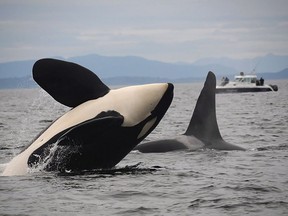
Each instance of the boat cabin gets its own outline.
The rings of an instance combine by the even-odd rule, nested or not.
[[[244,75],[244,72],[240,72],[240,75],[236,75],[234,78],[234,85],[241,84],[256,84],[258,86],[263,86],[264,84],[264,79],[262,77],[258,80],[256,75]],[[229,83],[229,79],[226,77],[227,78],[223,78],[222,81],[221,86],[224,86]]]
[[[235,82],[239,82],[250,83],[256,83],[257,79],[257,76],[255,75],[247,75],[243,76],[239,75],[237,76],[235,76]]]

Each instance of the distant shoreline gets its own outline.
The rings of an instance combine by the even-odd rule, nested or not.
[[[102,79],[104,83],[111,86],[112,85],[137,85],[153,83],[161,83],[165,82],[176,83],[194,83],[203,82],[205,79],[205,77],[190,77],[184,78],[174,79],[151,77],[129,77],[124,76],[126,77],[118,77],[104,78]],[[10,78],[0,79],[0,89],[28,89],[40,87],[36,83],[30,75],[29,77],[25,76],[27,77],[14,78]],[[284,77],[280,77],[274,76],[269,78],[269,76],[266,77],[264,72],[263,74],[256,74],[260,77],[263,77],[265,80],[265,82],[268,81],[287,79],[288,79],[288,76]]]

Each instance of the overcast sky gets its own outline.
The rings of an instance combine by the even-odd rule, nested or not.
[[[17,0],[0,0],[0,62],[19,60],[36,59],[44,57],[60,56],[67,57],[84,55],[92,53],[109,56],[121,56],[134,55],[156,60],[171,62],[192,62],[203,57],[216,57],[249,58],[264,55],[270,53],[282,55],[288,55],[288,0],[282,0],[83,0],[79,1],[65,0]]]

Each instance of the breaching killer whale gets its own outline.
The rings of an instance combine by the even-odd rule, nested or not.
[[[52,59],[40,59],[33,65],[33,77],[35,81],[57,101],[67,106],[72,107],[72,109],[56,120],[47,128],[25,149],[8,163],[2,175],[22,175],[27,173],[31,167],[41,168],[46,171],[78,171],[98,169],[112,168],[119,162],[139,143],[156,127],[166,112],[172,102],[174,85],[170,83],[149,84],[136,86],[132,86],[111,90],[91,71],[75,63]]]
[[[231,144],[223,140],[219,130],[216,117],[215,100],[216,78],[213,72],[210,71],[207,76],[204,86],[197,101],[197,103],[193,114],[188,127],[185,133],[174,138],[170,139],[158,140],[139,144],[133,149],[144,153],[148,153],[167,152],[171,151],[187,149],[191,150],[195,150],[207,148],[207,149],[226,150],[245,150],[244,148]]]

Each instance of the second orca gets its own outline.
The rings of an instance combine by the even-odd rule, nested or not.
[[[186,131],[183,135],[179,135],[171,139],[166,139],[153,141],[139,144],[133,149],[139,151],[143,153],[149,153],[166,152],[186,149],[191,150],[205,149],[228,150],[245,150],[244,148],[231,144],[225,141],[222,137],[219,130],[216,117],[215,100],[216,78],[213,72],[210,71],[207,76],[204,86],[197,101],[196,106],[188,127]]]

